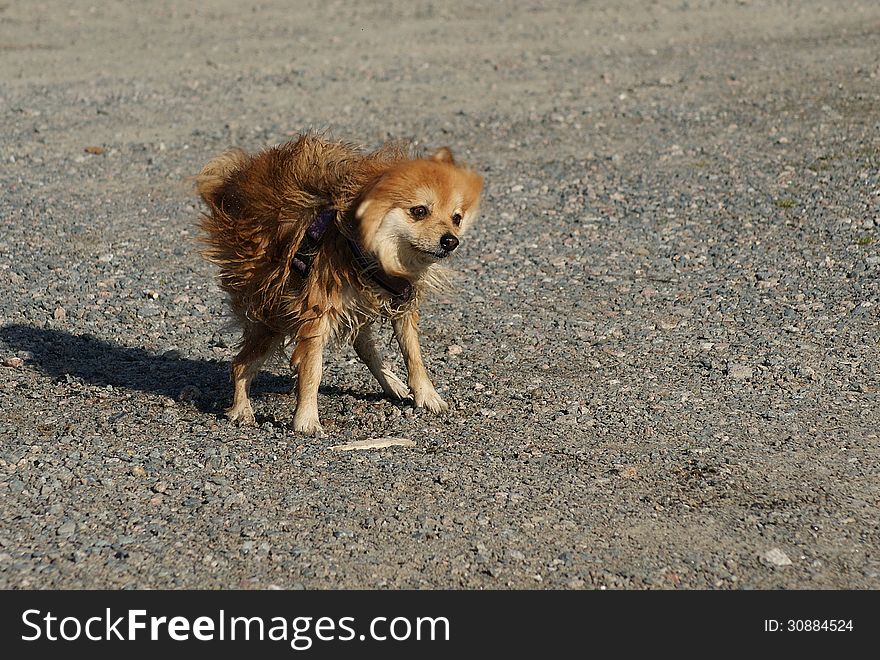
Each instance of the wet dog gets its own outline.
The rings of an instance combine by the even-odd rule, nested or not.
[[[313,435],[321,430],[317,402],[325,346],[333,340],[349,341],[387,395],[397,398],[412,396],[416,406],[438,413],[449,408],[436,391],[423,364],[418,333],[419,303],[427,292],[443,280],[443,261],[459,246],[462,235],[475,220],[484,181],[477,173],[456,163],[450,150],[444,147],[427,157],[414,157],[403,144],[390,143],[371,153],[352,145],[306,134],[291,142],[251,155],[239,150],[229,151],[209,162],[196,177],[197,190],[208,208],[201,220],[206,258],[220,267],[220,283],[242,328],[241,348],[232,363],[233,405],[226,411],[229,418],[246,424],[255,421],[249,398],[250,383],[268,356],[289,342],[294,345],[290,362],[297,375],[294,430]],[[408,371],[407,385],[384,363],[371,331],[373,323],[389,317]]]

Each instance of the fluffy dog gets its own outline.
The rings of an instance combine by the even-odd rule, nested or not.
[[[233,402],[226,415],[236,422],[251,423],[255,420],[249,398],[250,383],[268,356],[288,342],[295,344],[290,361],[297,373],[295,431],[311,434],[321,431],[317,403],[324,348],[333,339],[352,342],[356,351],[387,395],[400,399],[411,394],[416,406],[438,413],[449,408],[436,391],[423,364],[417,328],[419,302],[427,291],[443,279],[440,263],[460,245],[460,238],[477,216],[483,181],[478,174],[457,164],[447,147],[426,158],[413,157],[405,146],[391,142],[370,154],[352,144],[330,141],[308,133],[291,142],[251,155],[239,150],[229,151],[209,162],[196,177],[197,190],[209,210],[201,218],[206,258],[220,267],[220,283],[243,330],[240,351],[232,362]],[[409,374],[407,387],[384,362],[371,332],[373,322],[389,317]]]

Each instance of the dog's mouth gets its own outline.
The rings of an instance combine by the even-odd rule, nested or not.
[[[449,256],[451,253],[441,248],[435,251],[433,250],[426,250],[420,247],[413,245],[413,249],[420,253],[429,257],[433,259],[443,259]]]

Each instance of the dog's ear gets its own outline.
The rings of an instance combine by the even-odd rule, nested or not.
[[[434,161],[448,164],[455,165],[454,157],[451,151],[448,147],[445,146],[440,148],[431,155],[430,159]]]

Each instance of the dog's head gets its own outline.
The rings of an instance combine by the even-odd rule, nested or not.
[[[356,209],[355,216],[358,221],[359,237],[365,249],[376,255],[383,270],[389,274],[407,278],[417,277],[431,265],[447,257],[459,246],[462,235],[475,220],[484,180],[475,172],[456,165],[450,150],[444,146],[429,158],[405,161],[390,168],[365,192]]]

